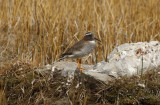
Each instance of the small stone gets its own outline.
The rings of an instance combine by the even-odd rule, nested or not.
[[[138,86],[145,88],[145,84],[140,84],[139,82]]]

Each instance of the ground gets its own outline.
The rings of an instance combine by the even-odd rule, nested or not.
[[[137,104],[158,105],[160,102],[160,69],[152,70],[145,74],[141,76],[123,77],[120,79],[116,79],[106,84],[106,83],[97,80],[82,73],[77,70],[75,73],[74,79],[68,83],[67,78],[61,76],[59,71],[55,71],[52,75],[40,73],[35,70],[38,68],[34,68],[31,64],[19,61],[15,64],[9,65],[2,68],[7,70],[0,75],[1,86],[0,96],[1,96],[0,104],[17,105],[22,104],[30,104],[59,105],[70,105],[71,103],[75,105],[81,105],[79,104],[87,105],[118,104],[129,105],[133,105]]]

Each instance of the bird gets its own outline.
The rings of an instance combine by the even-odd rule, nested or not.
[[[95,37],[94,38],[94,34],[90,32],[87,32],[81,40],[76,43],[71,47],[64,53],[61,55],[61,59],[70,58],[76,58],[77,60],[78,67],[81,73],[81,69],[86,70],[88,69],[86,69],[81,67],[81,58],[88,55],[89,54],[95,49],[96,44],[95,40],[99,41],[100,43],[101,41]]]

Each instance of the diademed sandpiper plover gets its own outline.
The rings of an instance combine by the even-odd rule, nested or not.
[[[81,58],[87,55],[93,51],[96,45],[95,39],[96,40],[100,42],[101,42],[99,39],[95,38],[93,34],[91,32],[87,32],[84,36],[82,40],[81,40],[76,43],[63,54],[61,55],[61,59],[68,58],[75,58],[77,59],[77,63],[80,71],[81,73],[81,69],[86,70],[85,68],[81,68]]]

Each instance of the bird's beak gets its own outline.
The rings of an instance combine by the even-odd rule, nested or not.
[[[94,39],[100,42],[101,42],[98,38],[94,37]]]

